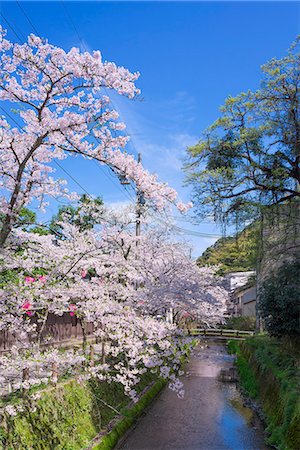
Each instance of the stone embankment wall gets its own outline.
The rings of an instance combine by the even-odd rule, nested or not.
[[[285,205],[281,205],[273,208],[264,214],[262,224],[261,248],[258,274],[258,282],[260,285],[262,281],[267,278],[270,273],[280,267],[281,264],[291,261],[300,255],[300,202],[294,202],[293,204]]]
[[[299,354],[295,348],[289,347],[274,339],[267,337],[250,338],[242,344],[232,340],[228,347],[237,354],[237,364],[241,386],[246,396],[251,399],[250,404],[259,406],[258,410],[262,412],[264,420],[266,424],[267,442],[279,450],[298,450],[300,446],[300,407],[299,384],[300,373]]]

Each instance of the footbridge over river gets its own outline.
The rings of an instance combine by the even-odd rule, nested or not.
[[[218,328],[194,328],[189,331],[190,335],[195,336],[202,336],[206,338],[220,339],[222,340],[235,339],[239,339],[239,340],[254,336],[255,332],[254,331],[238,330]]]

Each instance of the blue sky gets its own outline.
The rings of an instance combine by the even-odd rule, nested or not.
[[[138,84],[142,91],[143,100],[132,102],[113,96],[113,101],[127,125],[132,141],[129,151],[135,154],[140,150],[146,167],[178,190],[183,200],[190,200],[190,190],[183,186],[181,163],[186,147],[196,143],[202,130],[217,118],[219,107],[228,95],[234,95],[244,90],[257,88],[260,80],[260,66],[270,58],[283,56],[291,43],[300,32],[300,2],[64,2],[22,2],[21,6],[38,32],[52,43],[67,49],[73,46],[85,47],[92,50],[100,49],[104,59],[113,61],[141,74]],[[89,193],[96,195],[102,195],[106,203],[128,202],[131,198],[108,173],[104,174],[91,162],[70,158],[62,163]],[[15,1],[1,2],[1,12],[22,39],[34,30]],[[215,234],[221,233],[214,225],[205,223],[195,225],[181,220],[177,223],[186,229]],[[191,237],[196,256],[216,239],[212,237]],[[72,190],[81,191],[78,186],[71,179],[68,184]],[[55,211],[57,204],[53,203],[49,207],[48,215]],[[10,29],[7,33],[12,40],[17,40]],[[58,175],[66,176],[63,172],[57,171]],[[8,28],[3,19],[1,24]]]

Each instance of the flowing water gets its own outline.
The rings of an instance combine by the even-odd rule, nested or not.
[[[185,399],[178,399],[174,393],[166,387],[150,408],[138,422],[136,426],[125,438],[117,448],[131,450],[262,450],[269,449],[264,443],[264,436],[262,424],[249,408],[243,406],[243,401],[234,383],[222,382],[217,379],[221,369],[231,367],[233,363],[233,357],[227,354],[225,345],[207,341],[206,345],[200,344],[193,352],[182,379],[185,389]]]

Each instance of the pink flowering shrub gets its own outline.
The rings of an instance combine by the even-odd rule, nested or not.
[[[75,304],[70,304],[68,308],[70,312],[70,314],[69,312],[70,316],[74,316],[77,309],[77,308]]]

